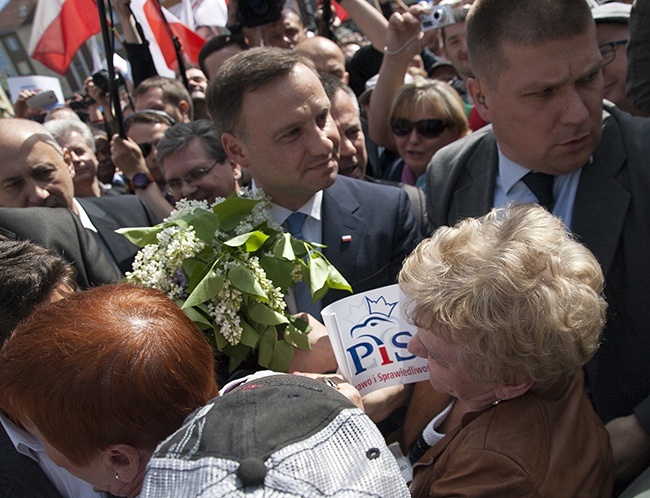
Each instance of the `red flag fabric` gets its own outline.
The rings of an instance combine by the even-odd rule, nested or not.
[[[36,10],[29,45],[29,52],[32,58],[40,62],[57,73],[64,75],[79,47],[89,38],[100,31],[99,17],[96,5],[93,0],[39,0]]]
[[[168,67],[173,70],[177,70],[178,64],[172,40],[161,16],[161,11],[155,3],[158,0],[145,0],[141,2],[134,1],[132,6],[138,3],[142,3],[142,9],[148,25],[158,45]],[[198,65],[198,55],[201,48],[206,40],[185,25],[175,16],[165,9],[163,9],[165,17],[174,35],[178,38],[184,53],[189,61]],[[137,18],[136,10],[133,11]],[[154,41],[148,40],[151,44]]]

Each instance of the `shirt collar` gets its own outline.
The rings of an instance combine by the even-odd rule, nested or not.
[[[303,213],[319,222],[321,221],[321,212],[323,196],[323,190],[316,192],[308,202],[295,212],[299,212]],[[271,219],[279,225],[282,225],[287,218],[294,212],[290,210],[272,202],[272,206],[270,211]],[[256,192],[258,190],[253,179],[251,183],[251,188],[252,192]]]
[[[499,177],[500,177],[503,190],[506,194],[509,194],[512,187],[526,175],[530,170],[516,163],[505,156],[498,146],[498,157]]]
[[[42,443],[34,436],[10,421],[8,417],[4,413],[0,411],[0,421],[17,452],[28,457],[37,462],[39,461],[35,454],[45,452]]]

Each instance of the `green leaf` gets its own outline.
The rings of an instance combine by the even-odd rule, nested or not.
[[[230,281],[236,288],[245,293],[265,302],[270,301],[266,293],[260,285],[254,273],[249,269],[242,265],[231,268],[228,272],[228,277]]]
[[[260,265],[266,273],[268,278],[273,282],[274,286],[279,287],[283,293],[292,285],[293,281],[294,264],[290,261],[282,259],[277,259],[273,257],[264,256],[260,258]]]
[[[276,343],[272,360],[269,365],[269,369],[279,372],[286,372],[294,356],[294,347],[282,340]]]
[[[327,281],[329,288],[333,289],[346,290],[352,293],[353,291],[351,286],[339,271],[332,265],[328,263],[329,267],[328,277]]]
[[[303,333],[302,331],[291,325],[288,325],[284,332],[284,340],[288,343],[295,347],[303,349],[311,349],[308,336],[308,333]]]
[[[262,333],[259,344],[258,355],[258,363],[264,367],[269,368],[272,362],[277,341],[277,332],[275,327],[267,327],[265,331]]]
[[[229,373],[233,372],[246,358],[252,349],[242,345],[233,346],[229,344],[229,345],[224,348],[223,351],[229,358]]]
[[[240,342],[245,345],[255,349],[260,339],[260,334],[248,323],[244,320],[241,320],[242,332]]]
[[[239,247],[245,245],[245,252],[254,252],[261,248],[269,237],[264,232],[258,231],[253,231],[233,238],[224,242],[224,245],[232,247]]]
[[[217,296],[222,289],[224,280],[222,276],[218,275],[212,268],[199,283],[189,296],[184,304],[183,303],[182,310],[207,301],[212,298]]]
[[[195,307],[183,308],[184,313],[195,323],[199,329],[204,330],[208,329],[213,327],[212,321]],[[179,306],[182,308],[183,304],[181,300]]]
[[[209,245],[211,244],[216,230],[220,228],[220,221],[219,217],[215,216],[213,212],[203,209],[196,209],[193,213],[186,218],[188,224],[192,226],[198,238]]]
[[[316,254],[312,254],[308,262],[309,266],[309,277],[310,291],[313,297],[311,302],[317,300],[317,295],[321,297],[322,290],[327,288],[327,280],[329,272],[329,266],[323,258]]]
[[[287,260],[292,261],[297,258],[294,251],[291,240],[291,235],[287,233],[283,233],[278,239],[274,245],[272,251],[274,258],[282,258]]]
[[[290,322],[286,316],[275,311],[265,304],[257,301],[254,301],[248,306],[249,318],[255,322],[265,325],[277,325]]]
[[[256,204],[260,202],[259,200],[249,199],[240,197],[234,193],[222,202],[214,206],[212,210],[219,217],[222,231],[228,232],[232,230],[248,216],[252,211]]]
[[[293,315],[289,315],[289,321],[292,327],[293,327],[305,334],[309,332],[311,329],[311,327],[308,322],[297,317]]]
[[[145,245],[157,243],[157,234],[161,232],[164,228],[162,224],[152,227],[144,227],[122,228],[115,230],[115,232],[122,235],[138,247],[144,247]]]

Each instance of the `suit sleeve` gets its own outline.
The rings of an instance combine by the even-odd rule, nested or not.
[[[422,237],[421,232],[415,217],[410,207],[408,196],[402,189],[399,189],[398,208],[396,214],[396,229],[392,246],[393,250],[391,261],[391,280],[396,281],[398,273],[401,269],[403,261],[416,247]]]

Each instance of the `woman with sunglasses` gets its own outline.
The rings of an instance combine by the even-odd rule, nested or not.
[[[423,182],[422,176],[430,159],[439,149],[468,134],[469,130],[465,110],[461,99],[452,87],[443,82],[420,78],[404,86],[403,81],[411,60],[429,40],[434,35],[431,31],[421,34],[419,16],[425,11],[421,5],[415,5],[402,14],[396,13],[391,16],[386,35],[386,45],[377,83],[372,95],[368,115],[370,137],[376,144],[398,153],[400,157],[384,174],[385,179],[421,186]]]

